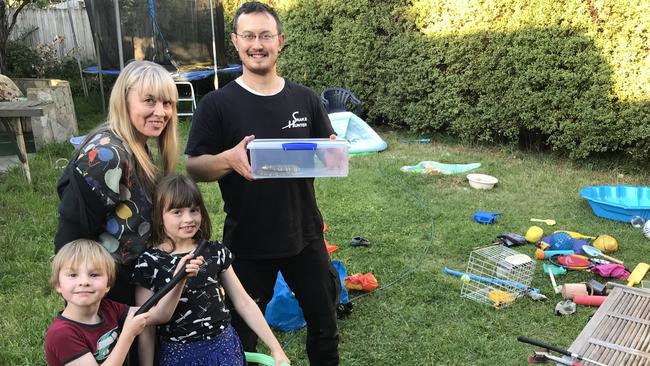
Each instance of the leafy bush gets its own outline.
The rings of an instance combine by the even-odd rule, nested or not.
[[[69,81],[72,93],[78,95],[83,93],[78,65],[75,59],[68,57],[61,61],[57,54],[57,48],[63,39],[58,37],[51,42],[33,47],[27,38],[35,29],[30,29],[25,31],[15,40],[8,41],[8,76],[14,78],[48,78],[61,79]],[[90,91],[99,91],[99,85],[97,77],[86,77],[85,80]],[[106,85],[111,86],[114,78],[107,78]],[[84,64],[91,64],[90,60]]]
[[[39,57],[35,49],[32,48],[30,44],[23,41],[13,41],[9,40],[7,46],[8,68],[8,75],[15,78],[24,77],[34,77],[31,75],[36,75],[36,65],[39,59]]]
[[[35,49],[26,39],[35,29],[24,32],[15,40],[9,40],[7,44],[8,68],[8,73],[11,77],[34,78],[42,78],[61,67],[61,61],[58,59],[56,47],[64,40],[60,37],[57,37],[49,43],[36,45]]]
[[[576,160],[603,153],[624,153],[640,160],[650,157],[650,59],[647,43],[650,38],[650,22],[643,0],[620,0],[605,2],[589,0],[542,1],[508,0],[501,1],[471,0],[465,2],[417,0],[361,0],[353,2],[338,0],[278,0],[271,2],[279,9],[287,39],[287,45],[280,59],[280,71],[286,76],[320,91],[327,87],[337,86],[349,89],[364,102],[364,110],[370,123],[404,127],[419,133],[451,133],[466,140],[512,145],[525,144],[541,146],[564,152]],[[224,1],[226,11],[234,11],[236,1]]]

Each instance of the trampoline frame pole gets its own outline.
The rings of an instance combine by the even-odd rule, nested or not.
[[[214,0],[210,0],[210,14],[211,22],[212,44],[213,57],[214,79],[214,85],[216,91],[219,88],[218,73],[218,67],[216,53],[216,38],[214,28]]]
[[[124,66],[123,48],[122,41],[121,26],[119,6],[119,0],[114,0],[114,11],[116,26],[117,43],[118,47],[118,51],[120,66],[120,70],[123,70]]]
[[[74,56],[77,62],[78,67],[83,91],[86,98],[88,97],[88,89],[83,74],[83,70],[80,59],[80,55],[79,46],[77,38],[73,20],[70,7],[67,8],[67,13],[72,33],[75,51],[74,52]]]

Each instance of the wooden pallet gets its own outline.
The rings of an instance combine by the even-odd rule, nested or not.
[[[639,365],[650,365],[650,290],[646,289],[627,287],[619,284],[607,283],[611,289],[607,298],[569,348],[569,350],[582,356],[610,366],[624,365],[628,366]]]

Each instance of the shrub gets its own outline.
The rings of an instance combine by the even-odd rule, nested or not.
[[[24,32],[15,40],[8,41],[7,45],[8,67],[8,73],[11,77],[34,78],[42,78],[61,67],[61,62],[58,58],[56,49],[63,39],[58,37],[46,44],[39,44],[34,48],[26,38],[35,30],[31,29]]]
[[[349,89],[363,101],[368,122],[407,128],[419,133],[451,133],[465,140],[510,145],[532,144],[560,151],[576,160],[603,153],[623,153],[641,160],[650,157],[650,58],[647,43],[650,38],[650,17],[645,16],[644,0],[619,0],[600,2],[591,0],[539,1],[513,0],[495,1],[361,0],[352,2],[339,0],[276,0],[287,36],[287,46],[280,60],[280,70],[284,75],[319,91],[327,87],[339,86]]]

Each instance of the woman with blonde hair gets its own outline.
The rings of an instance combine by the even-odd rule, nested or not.
[[[151,223],[152,193],[159,176],[173,174],[176,169],[178,155],[177,116],[176,106],[178,95],[176,87],[169,73],[160,65],[147,61],[133,61],[122,70],[113,87],[109,102],[109,111],[107,121],[93,130],[78,147],[57,184],[57,190],[60,198],[58,227],[55,238],[55,253],[66,243],[82,238],[99,241],[113,256],[117,263],[117,280],[107,297],[130,305],[134,305],[134,290],[130,280],[135,260],[145,249],[150,236]],[[157,140],[158,159],[154,159],[147,143],[153,139]]]

